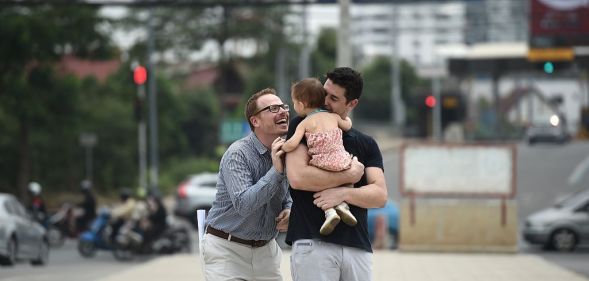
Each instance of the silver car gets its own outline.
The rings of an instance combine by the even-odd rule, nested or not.
[[[49,248],[45,229],[28,214],[25,209],[13,195],[0,193],[0,265],[12,265],[18,261],[27,260],[33,265],[46,265],[49,255]]]
[[[174,213],[179,216],[186,218],[196,226],[197,225],[196,214],[196,209],[203,209],[208,210],[211,208],[216,195],[217,173],[202,173],[195,175],[189,176],[186,180],[179,184],[176,194],[176,203],[174,209]]]
[[[589,243],[589,188],[572,194],[551,207],[544,209],[529,216],[526,221],[524,226],[523,233],[524,239],[531,244],[542,245],[546,249],[552,249],[560,251],[571,251],[579,244]]]

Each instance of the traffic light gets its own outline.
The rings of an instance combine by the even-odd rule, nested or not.
[[[135,67],[133,71],[133,79],[134,83],[138,86],[144,85],[147,80],[147,69],[143,66],[139,65]]]
[[[434,108],[437,102],[435,97],[432,95],[427,95],[425,99],[425,105],[429,108]]]
[[[552,74],[554,71],[554,65],[551,61],[547,61],[543,63],[543,69],[544,73],[548,74]]]

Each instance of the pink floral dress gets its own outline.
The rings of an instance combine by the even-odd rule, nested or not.
[[[322,169],[330,171],[340,171],[345,170],[351,167],[352,155],[346,151],[343,145],[342,134],[342,130],[338,128],[326,131],[313,133],[305,133],[306,138],[307,140],[308,152],[311,157],[309,164]]]

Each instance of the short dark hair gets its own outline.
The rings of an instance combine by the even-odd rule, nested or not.
[[[327,79],[331,80],[333,83],[338,85],[345,89],[345,93],[346,101],[350,101],[354,99],[359,99],[362,93],[363,85],[363,79],[360,73],[356,71],[349,67],[337,67],[331,71],[326,74]]]
[[[257,101],[260,97],[268,94],[277,95],[276,90],[271,88],[266,88],[254,94],[250,97],[246,103],[244,112],[246,120],[248,121],[250,128],[252,132],[254,131],[254,127],[250,120],[251,117],[255,115],[255,114],[258,110]]]
[[[291,88],[292,93],[295,98],[303,103],[305,107],[312,108],[320,108],[324,106],[325,102],[326,92],[324,88],[322,83],[316,78],[306,78],[294,84]]]

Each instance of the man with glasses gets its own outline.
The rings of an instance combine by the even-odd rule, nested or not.
[[[288,190],[288,184],[283,165],[284,152],[280,149],[284,141],[283,136],[287,133],[289,117],[288,106],[281,101],[274,89],[265,89],[251,96],[245,107],[245,116],[253,133],[231,144],[221,159],[218,177],[216,198],[208,214],[206,233],[202,242],[205,274],[205,280],[281,280],[280,267],[282,253],[275,239],[279,231],[286,231],[292,202]]]
[[[357,158],[352,167],[344,172],[330,172],[309,165],[309,156],[305,145],[301,144],[293,151],[288,153],[286,160],[288,177],[291,187],[290,191],[293,202],[286,242],[293,245],[291,256],[291,270],[293,281],[318,280],[353,281],[371,281],[372,252],[367,229],[367,208],[375,208],[384,206],[387,199],[387,189],[384,177],[382,155],[375,140],[353,128],[343,133],[343,141],[345,149]],[[345,119],[357,105],[362,91],[363,81],[359,73],[348,67],[339,67],[328,73],[324,88],[327,93],[325,100],[325,108]],[[344,201],[348,203],[351,211],[358,221],[354,228],[345,224],[338,224],[329,236],[320,235],[319,230],[324,220],[324,210],[337,206]],[[289,136],[293,134],[301,120],[298,116],[292,120],[290,125]],[[353,187],[348,187],[347,183],[355,183]],[[354,170],[359,172],[354,175]]]

